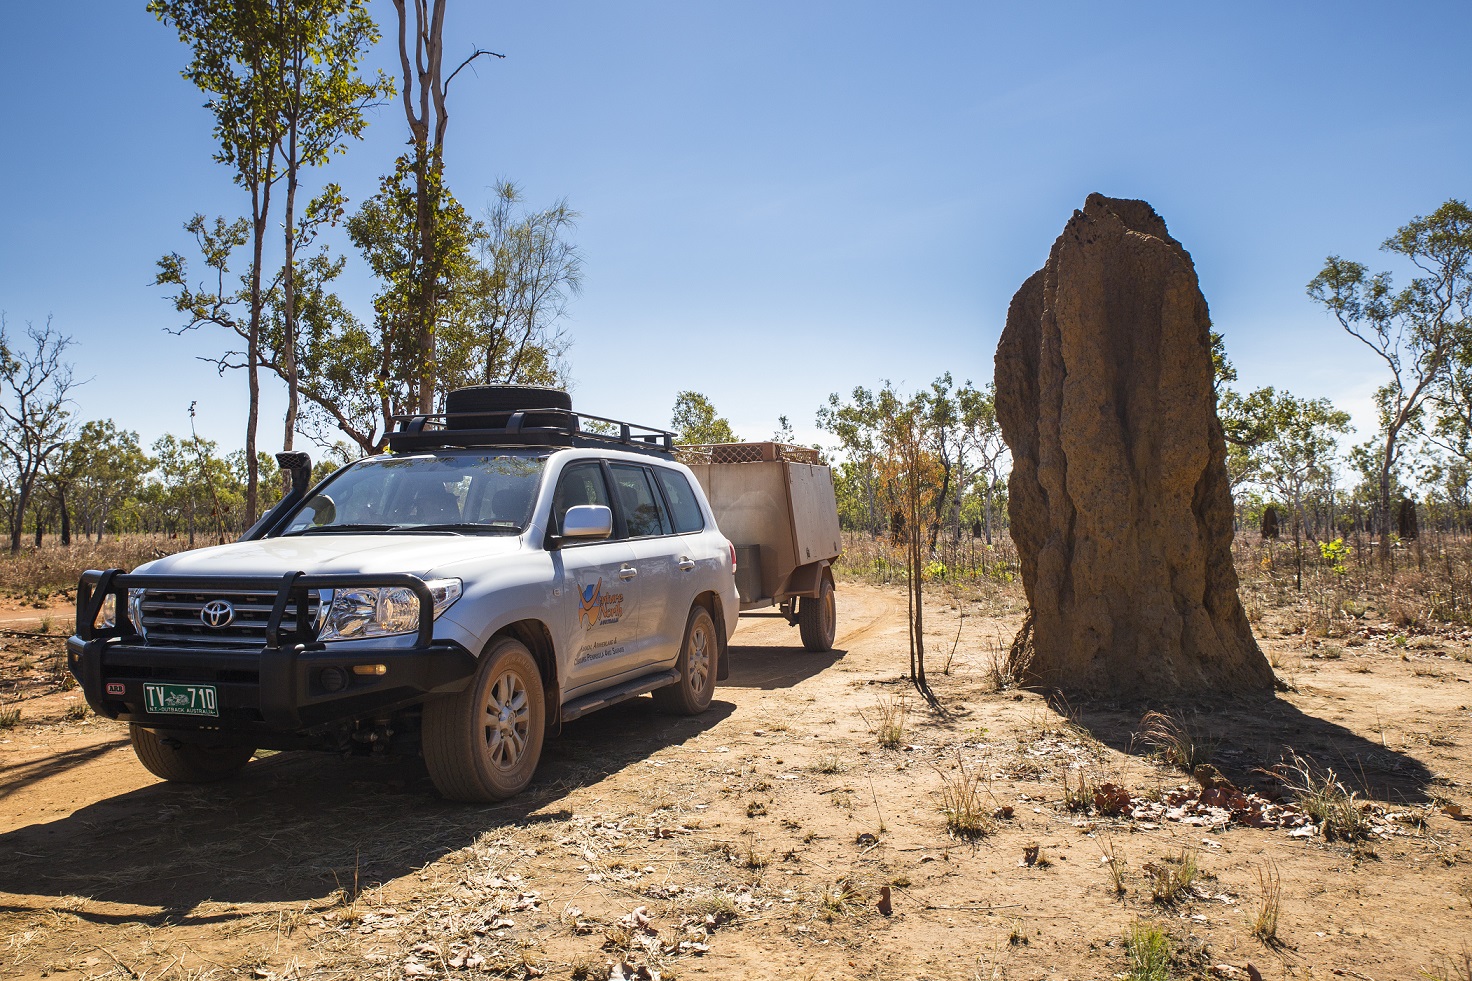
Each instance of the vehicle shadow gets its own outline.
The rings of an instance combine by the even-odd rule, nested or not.
[[[437,796],[418,758],[346,758],[314,753],[283,753],[252,761],[236,779],[212,785],[155,784],[87,805],[56,821],[24,827],[0,835],[0,893],[10,893],[0,912],[47,908],[50,898],[84,896],[99,904],[123,904],[123,911],[79,910],[74,915],[97,923],[190,924],[234,919],[247,913],[198,908],[205,903],[298,903],[324,899],[339,889],[365,888],[403,876],[506,825],[568,820],[572,813],[560,804],[571,790],[604,779],[664,748],[691,739],[730,715],[736,706],[719,700],[698,717],[661,715],[645,697],[568,724],[561,737],[549,740],[533,786],[513,800],[485,806],[450,803]]]
[[[0,800],[32,784],[57,775],[73,767],[84,764],[128,743],[128,737],[124,734],[96,744],[69,750],[21,764],[8,767],[0,774]]]
[[[835,649],[825,652],[811,652],[799,645],[789,646],[773,646],[766,644],[748,646],[732,643],[727,650],[730,661],[730,676],[719,684],[723,687],[768,690],[791,688],[826,669],[841,660],[846,654],[847,650]]]
[[[1276,765],[1296,755],[1310,762],[1318,776],[1331,768],[1345,788],[1377,800],[1407,804],[1426,804],[1433,772],[1417,757],[1388,747],[1337,724],[1305,712],[1285,700],[1267,696],[1237,696],[1214,705],[1208,710],[1183,709],[1176,712],[1222,774],[1239,786],[1253,786],[1270,794],[1282,788],[1272,771]],[[1106,745],[1123,753],[1146,755],[1153,751],[1138,735],[1144,710],[1060,703],[1055,698],[1054,706]]]

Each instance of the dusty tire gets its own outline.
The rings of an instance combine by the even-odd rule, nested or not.
[[[811,652],[824,652],[832,650],[836,631],[836,609],[833,582],[825,576],[822,581],[819,597],[800,597],[798,615],[800,633],[804,648]]]
[[[462,692],[425,703],[422,738],[423,755],[432,781],[441,795],[451,800],[478,803],[499,801],[519,793],[529,784],[537,767],[545,734],[545,699],[539,667],[526,646],[513,638],[495,638],[482,656],[472,683]]]
[[[255,748],[239,746],[211,747],[187,744],[172,747],[156,732],[135,724],[130,724],[129,735],[135,754],[148,771],[166,781],[185,783],[207,783],[225,779],[239,771],[254,756]]]
[[[652,694],[657,706],[664,711],[685,715],[694,715],[704,712],[711,703],[715,687],[719,643],[714,622],[709,613],[703,606],[695,605],[688,616],[680,654],[676,666],[681,676],[677,683],[655,690]]]

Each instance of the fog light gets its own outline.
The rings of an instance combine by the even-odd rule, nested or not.
[[[319,680],[322,687],[326,692],[333,693],[341,691],[347,687],[348,679],[346,672],[338,667],[327,667],[320,672]]]
[[[383,664],[359,664],[352,667],[353,674],[361,676],[382,676],[386,674],[387,666]]]

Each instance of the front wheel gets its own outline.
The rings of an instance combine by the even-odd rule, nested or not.
[[[540,669],[526,646],[511,637],[495,639],[481,657],[476,674],[465,691],[426,702],[423,712],[423,756],[435,788],[447,799],[476,803],[494,802],[516,795],[530,783],[539,761],[545,733],[545,701]]]
[[[805,649],[811,652],[824,652],[832,650],[836,631],[836,611],[833,582],[825,576],[822,581],[818,597],[800,597],[798,616],[801,639]]]
[[[680,679],[674,684],[656,690],[652,693],[657,706],[666,711],[684,715],[694,715],[705,711],[710,705],[714,692],[718,642],[714,623],[709,612],[703,606],[695,605],[689,614],[681,650],[677,663]]]
[[[137,724],[129,724],[129,735],[135,753],[142,764],[154,775],[169,782],[192,783],[205,783],[223,780],[240,770],[254,756],[255,748],[246,746],[229,746],[215,747],[181,743]]]

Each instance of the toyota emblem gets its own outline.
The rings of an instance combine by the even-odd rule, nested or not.
[[[212,628],[222,628],[228,625],[233,621],[235,612],[231,602],[218,599],[207,602],[201,610],[200,617],[203,623]]]

